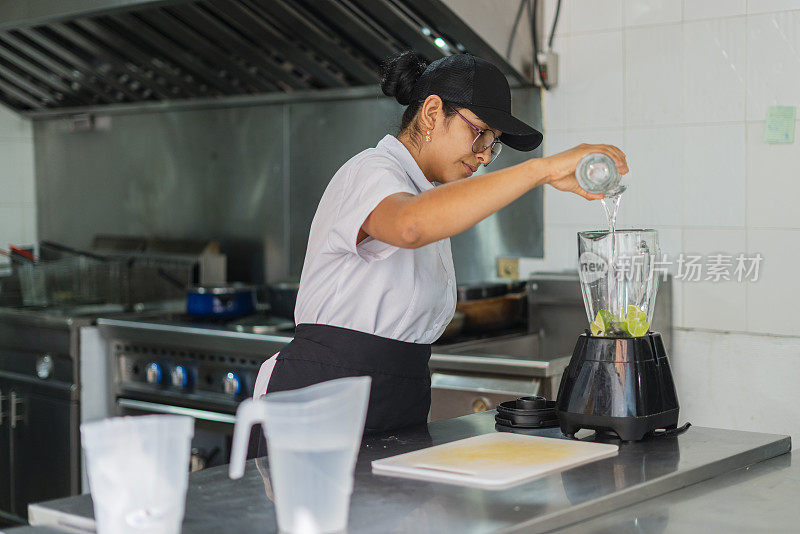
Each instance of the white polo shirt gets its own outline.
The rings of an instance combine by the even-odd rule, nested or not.
[[[359,230],[369,214],[386,197],[399,192],[416,194],[433,188],[405,146],[392,135],[387,135],[377,145],[356,155],[344,164],[333,177],[322,196],[312,223],[295,310],[295,322],[331,325],[407,342],[430,344],[439,338],[454,314],[456,301],[456,283],[449,238],[415,249],[399,248],[369,237],[356,245]]]

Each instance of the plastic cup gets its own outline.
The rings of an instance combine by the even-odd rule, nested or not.
[[[81,425],[82,444],[85,454],[87,471],[94,509],[97,534],[176,534],[180,532],[184,512],[191,441],[194,431],[194,421],[191,417],[172,415],[150,415],[113,418]]]
[[[371,381],[370,377],[350,377],[326,382],[300,389],[269,394],[258,400],[248,399],[241,403],[237,412],[230,469],[231,478],[240,478],[244,471],[245,454],[251,426],[255,423],[262,423],[267,438],[269,465],[278,526],[281,532],[294,533],[326,533],[346,530],[353,483],[353,475],[365,421]]]

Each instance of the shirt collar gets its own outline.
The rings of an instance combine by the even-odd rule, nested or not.
[[[394,135],[388,134],[377,144],[376,148],[385,150],[398,159],[404,170],[418,189],[422,192],[434,188],[433,184],[425,177],[416,161],[406,147]]]

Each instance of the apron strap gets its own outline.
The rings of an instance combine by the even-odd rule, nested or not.
[[[271,376],[273,372],[280,351],[263,362],[260,368],[255,382],[254,389],[253,399],[258,399],[266,394]]]

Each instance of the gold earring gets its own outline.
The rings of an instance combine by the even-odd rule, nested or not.
[[[430,142],[431,140],[430,133],[429,129],[427,132],[426,130],[426,139],[425,137],[426,142]]]

